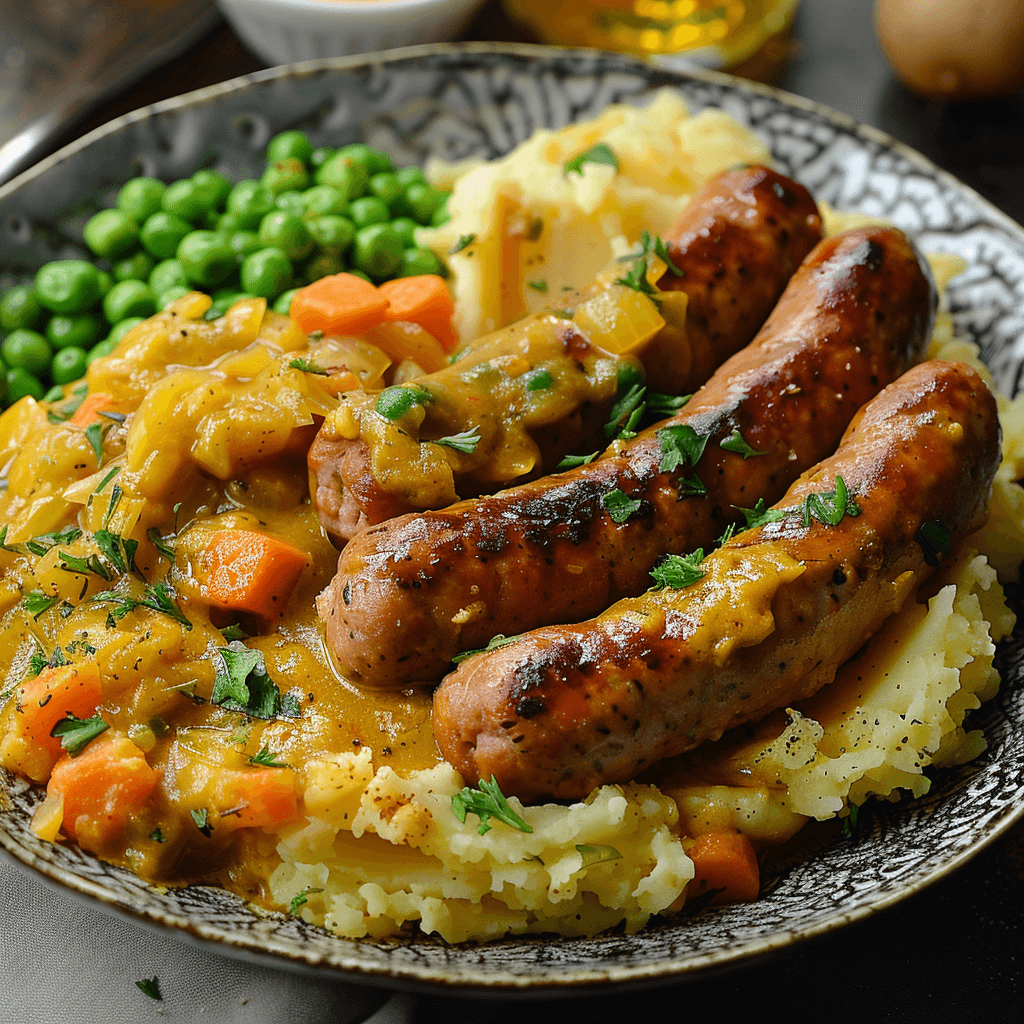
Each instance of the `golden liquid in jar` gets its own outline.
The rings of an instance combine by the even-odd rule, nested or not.
[[[504,0],[511,16],[526,25],[545,43],[596,48],[642,54],[683,54],[708,67],[731,67],[751,57],[769,40],[789,28],[799,0]]]

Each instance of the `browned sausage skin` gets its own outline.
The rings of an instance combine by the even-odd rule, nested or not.
[[[371,466],[380,443],[372,450],[362,429],[357,437],[342,436],[325,426],[308,452],[311,493],[323,526],[339,547],[361,528],[416,509],[434,508],[550,472],[566,453],[590,451],[607,443],[602,431],[615,396],[616,358],[601,349],[578,323],[549,315],[541,322],[534,316],[469,344],[457,363],[417,380],[435,396],[417,438],[436,438],[472,427],[465,417],[480,414],[479,402],[467,405],[464,395],[466,374],[478,363],[508,363],[483,395],[494,408],[487,412],[487,422],[512,424],[527,406],[529,419],[510,431],[492,429],[469,459],[443,453],[427,440],[407,453],[406,463],[446,455],[454,461],[444,487],[412,484],[403,489],[400,472],[387,482],[376,478]],[[663,310],[667,322],[639,355],[649,386],[660,393],[685,394],[702,385],[720,363],[751,341],[801,261],[821,237],[821,221],[814,201],[804,187],[766,167],[754,166],[724,172],[709,180],[685,208],[664,239],[679,275],[668,269],[657,283],[660,290],[687,294],[686,314],[676,317]],[[537,394],[525,400],[508,376],[532,367],[549,367],[556,377],[557,411],[536,412]],[[500,449],[525,444],[530,457],[504,458]],[[373,397],[357,402],[361,415],[372,415]],[[573,294],[552,300],[552,309],[574,304]],[[517,432],[525,427],[526,441],[516,441]]]
[[[599,461],[569,472],[440,511],[405,516],[362,532],[342,553],[337,576],[318,601],[328,643],[343,674],[359,685],[394,688],[440,678],[457,652],[484,646],[495,634],[516,634],[541,625],[587,619],[622,597],[644,592],[652,566],[664,555],[706,547],[760,497],[772,504],[801,472],[833,452],[855,411],[922,356],[931,328],[935,296],[928,272],[910,241],[895,228],[856,229],[822,242],[805,261],[754,343],[728,361],[677,416],[612,449]],[[708,493],[692,497],[689,467],[666,468],[664,442],[676,429],[685,427],[708,440],[695,471]],[[615,490],[639,504],[623,523],[615,520],[606,505]],[[720,446],[737,436],[759,455],[749,457]]]
[[[984,523],[993,476],[1000,461],[1000,433],[995,400],[979,376],[964,364],[929,362],[912,370],[866,407],[833,457],[799,479],[776,508],[799,509],[808,496],[834,491],[841,476],[861,512],[830,525],[796,514],[743,533],[704,560],[705,577],[687,589],[655,591],[621,602],[589,623],[536,630],[505,647],[472,657],[445,679],[434,698],[434,732],[442,753],[471,782],[495,775],[503,791],[528,801],[544,797],[581,799],[597,785],[627,781],[654,761],[686,751],[734,726],[815,693],[933,570],[920,532],[925,524],[941,523],[954,543]]]

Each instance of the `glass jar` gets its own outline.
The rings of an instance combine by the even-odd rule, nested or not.
[[[799,0],[503,0],[511,17],[523,24],[543,42],[556,45],[586,47],[648,55],[676,55],[701,66],[730,70],[753,57],[770,41],[789,31]]]

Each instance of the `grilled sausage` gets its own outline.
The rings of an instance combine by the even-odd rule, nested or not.
[[[411,510],[442,507],[460,498],[491,491],[516,479],[523,481],[548,473],[568,452],[592,450],[605,442],[602,431],[615,396],[617,359],[601,348],[599,338],[580,315],[573,320],[560,319],[561,311],[587,299],[587,294],[561,295],[551,303],[560,312],[535,315],[469,345],[456,364],[416,380],[432,397],[423,422],[401,423],[402,436],[385,436],[384,422],[347,430],[326,422],[309,452],[311,494],[324,528],[339,547],[359,529]],[[751,341],[801,261],[821,237],[821,223],[814,201],[803,187],[769,169],[757,166],[724,172],[709,181],[687,206],[665,238],[675,271],[667,269],[657,284],[661,290],[686,294],[687,305],[664,303],[665,324],[640,353],[649,386],[660,392],[683,394],[701,386],[720,363]],[[472,453],[457,453],[430,442],[475,426],[484,434]],[[350,420],[374,419],[374,395],[349,397]],[[524,383],[540,369],[554,379],[551,389],[543,393]],[[632,302],[650,305],[648,300],[615,285]]]
[[[621,602],[588,623],[536,630],[502,648],[472,657],[446,678],[434,695],[433,728],[441,752],[471,783],[495,775],[503,791],[529,801],[544,797],[581,799],[598,784],[626,782],[651,763],[691,749],[731,728],[816,693],[933,571],[942,536],[954,543],[984,523],[992,480],[1000,460],[1000,432],[995,400],[979,376],[965,364],[930,362],[915,368],[871,402],[851,427],[838,453],[798,480],[776,508],[789,510],[781,519],[741,534],[703,560],[704,578],[687,589],[663,589]],[[841,477],[860,510],[832,525],[802,513],[808,498],[836,491]]]
[[[921,357],[930,332],[936,296],[925,266],[909,240],[895,228],[857,229],[823,241],[805,261],[754,343],[728,361],[677,416],[612,449],[602,459],[572,471],[439,511],[405,516],[365,531],[342,552],[337,577],[317,602],[340,671],[358,685],[396,688],[441,677],[457,652],[483,646],[496,634],[515,634],[541,625],[587,619],[620,598],[641,593],[650,585],[649,571],[666,552],[682,553],[707,546],[759,498],[774,503],[800,473],[833,452],[856,410]],[[708,440],[696,469],[666,461],[665,445],[686,429]],[[623,523],[607,506],[617,492],[638,505]],[[692,497],[694,471],[707,491]],[[740,441],[760,454],[744,456]]]

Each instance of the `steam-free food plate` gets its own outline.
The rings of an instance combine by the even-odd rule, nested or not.
[[[541,127],[555,128],[595,115],[612,102],[644,103],[660,86],[676,87],[693,111],[720,106],[765,139],[779,167],[832,206],[890,218],[914,236],[924,250],[961,254],[970,268],[948,287],[951,310],[959,335],[977,344],[1005,393],[1017,392],[1024,363],[1024,231],[965,186],[884,135],[815,104],[718,74],[667,72],[619,55],[524,46],[466,45],[421,47],[377,56],[327,60],[268,70],[137,111],[87,136],[0,189],[0,289],[51,259],[79,255],[82,223],[130,177],[142,173],[172,180],[212,165],[235,180],[259,174],[265,144],[274,133],[293,126],[308,131],[315,143],[338,146],[361,139],[392,152],[397,164],[420,162],[432,154],[449,160],[503,154]],[[850,838],[835,832],[766,872],[759,902],[711,909],[629,935],[615,933],[591,939],[517,939],[457,948],[427,938],[378,944],[339,939],[296,918],[256,911],[225,891],[204,887],[156,888],[73,847],[43,843],[28,828],[40,791],[7,777],[0,795],[0,844],[11,857],[65,887],[127,914],[218,945],[222,950],[381,983],[513,991],[679,979],[718,965],[735,964],[872,914],[948,873],[1024,816],[1024,658],[1013,640],[998,656],[1004,682],[1000,695],[974,715],[968,725],[985,730],[989,748],[971,764],[935,773],[932,791],[921,800],[872,807]]]

